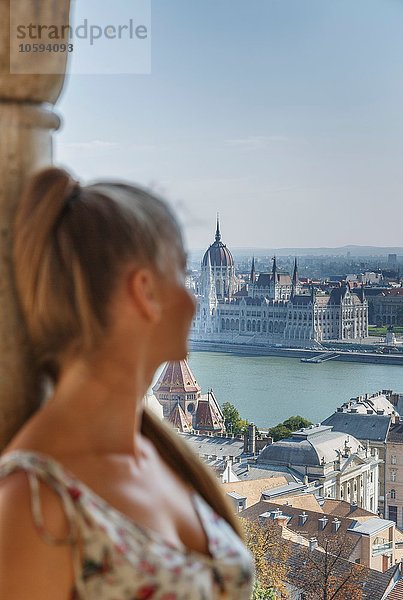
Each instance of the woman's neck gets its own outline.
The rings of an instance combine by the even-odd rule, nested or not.
[[[136,438],[139,442],[144,395],[151,384],[155,369],[146,367],[145,361],[116,358],[109,356],[99,357],[91,362],[78,360],[72,361],[62,369],[61,374],[51,397],[37,416],[36,426],[47,425],[46,442],[58,453],[66,452],[77,454],[137,454]]]

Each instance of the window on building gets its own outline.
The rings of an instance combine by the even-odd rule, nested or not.
[[[391,464],[395,465],[397,463],[397,459],[396,455],[392,455],[391,458]]]
[[[394,482],[396,481],[396,470],[391,470],[390,477],[391,481]]]
[[[389,506],[388,509],[388,514],[389,520],[394,521],[396,525],[397,523],[397,506]]]
[[[390,497],[391,499],[395,499],[396,497],[396,493],[395,489],[392,489],[390,493]]]

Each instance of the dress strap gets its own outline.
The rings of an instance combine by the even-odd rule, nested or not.
[[[43,540],[50,545],[71,545],[75,580],[75,585],[79,600],[86,600],[86,591],[82,575],[82,564],[79,543],[80,539],[79,532],[79,518],[76,507],[67,487],[66,483],[60,475],[51,458],[28,451],[18,450],[6,454],[0,457],[0,480],[15,471],[21,470],[25,472],[29,481],[32,517],[37,530]],[[45,528],[41,502],[39,481],[45,484],[57,494],[62,502],[63,508],[70,530],[65,538],[58,538]]]
[[[62,502],[65,514],[68,520],[69,526],[69,532],[67,536],[63,538],[58,538],[45,529],[40,496],[38,474],[32,471],[26,471],[31,491],[31,507],[34,522],[41,536],[47,542],[54,545],[75,544],[78,538],[78,526],[71,499],[68,493],[59,486],[53,485],[51,486],[58,494]],[[47,480],[45,483],[49,483]]]

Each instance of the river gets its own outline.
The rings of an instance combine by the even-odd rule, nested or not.
[[[300,414],[317,424],[335,411],[337,407],[352,397],[366,393],[373,393],[382,389],[390,389],[403,394],[403,367],[390,365],[347,363],[332,361],[316,364],[301,363],[299,359],[284,358],[267,356],[259,357],[240,356],[222,353],[192,351],[189,357],[189,364],[197,381],[201,385],[203,393],[212,387],[220,404],[229,401],[237,407],[243,417],[261,427],[273,426],[292,415]]]

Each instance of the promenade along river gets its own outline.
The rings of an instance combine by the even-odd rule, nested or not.
[[[220,404],[229,401],[237,407],[243,417],[261,427],[272,426],[297,413],[317,424],[335,411],[337,407],[352,397],[366,393],[373,393],[382,389],[390,389],[403,394],[403,366],[351,363],[330,361],[319,364],[305,364],[296,359],[266,356],[262,357],[251,357],[220,353],[191,351],[189,358],[189,364],[204,394],[212,387]]]

